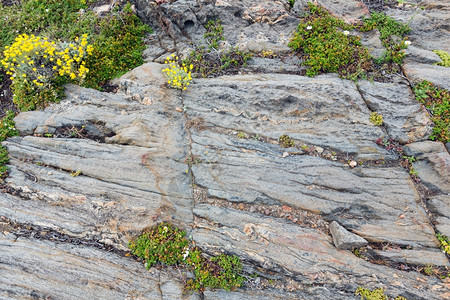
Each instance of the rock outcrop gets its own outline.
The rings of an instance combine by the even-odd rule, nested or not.
[[[232,45],[256,52],[269,49],[279,54],[289,51],[286,45],[298,22],[298,16],[282,1],[199,1],[181,0],[158,5],[155,1],[136,0],[138,14],[156,29],[146,53],[149,62],[129,72],[116,81],[119,87],[118,93],[106,93],[71,85],[66,88],[67,99],[40,111],[22,113],[14,119],[21,135],[3,142],[10,155],[10,172],[3,185],[0,203],[0,298],[8,298],[95,299],[359,299],[354,294],[358,286],[373,288],[383,287],[388,296],[403,296],[409,299],[449,299],[450,283],[418,272],[425,267],[450,268],[448,258],[438,248],[436,230],[450,236],[449,201],[450,156],[444,145],[427,140],[433,126],[425,109],[415,101],[407,80],[398,78],[386,83],[342,80],[336,75],[322,75],[312,78],[299,75],[298,61],[263,59],[255,60],[239,74],[194,80],[188,90],[182,92],[168,88],[160,62],[171,52],[188,53],[190,40],[201,40],[206,22],[214,17],[222,20],[227,41]],[[207,290],[200,294],[183,294],[182,274],[176,269],[145,269],[142,264],[125,255],[128,242],[144,229],[162,221],[168,221],[185,230],[199,248],[211,256],[223,253],[236,254],[243,260],[245,274],[259,273],[257,280],[249,277],[245,286],[234,291]],[[349,233],[366,239],[374,259],[364,259],[334,246],[328,223],[337,222]],[[419,160],[413,165],[421,181],[417,183],[401,165],[399,154],[381,147],[374,141],[383,137],[396,139],[405,145],[403,151]],[[338,3],[329,8],[351,19],[366,13],[367,7],[360,1],[319,1]],[[384,126],[376,126],[368,120],[373,110],[384,115]],[[293,146],[285,149],[277,140],[284,134],[292,138]],[[418,19],[440,9],[418,11]],[[412,36],[422,34],[414,28]]]

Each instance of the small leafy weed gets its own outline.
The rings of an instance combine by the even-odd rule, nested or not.
[[[383,123],[383,117],[382,115],[377,113],[378,112],[372,112],[369,119],[371,123],[375,124],[373,125],[381,126]]]
[[[284,134],[278,138],[280,139],[278,140],[280,145],[285,148],[289,148],[294,146],[294,142],[292,138],[285,134]]]

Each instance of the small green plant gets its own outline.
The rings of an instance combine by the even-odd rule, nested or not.
[[[440,243],[440,246],[443,252],[449,255],[450,255],[450,239],[446,236],[439,233],[437,233],[436,236]]]
[[[285,134],[284,134],[278,138],[280,139],[278,140],[280,145],[285,148],[289,148],[294,146],[294,142],[293,139],[289,136]]]
[[[295,2],[295,0],[288,0],[288,3],[291,8],[294,6]]]
[[[430,137],[431,140],[438,140],[444,143],[450,142],[450,92],[446,90],[437,88],[431,83],[427,81],[422,81],[413,88],[417,100],[427,108],[435,125],[433,129],[433,132]]]
[[[166,76],[168,80],[168,84],[173,88],[181,90],[186,90],[192,80],[191,71],[193,68],[192,64],[188,66],[183,62],[180,67],[180,65],[178,61],[178,57],[173,54],[165,59],[165,64],[167,64],[167,68],[163,69],[163,71]]]
[[[82,172],[81,170],[76,170],[78,171],[72,171],[70,174],[71,177],[75,177],[79,176]]]
[[[201,163],[203,163],[202,162],[201,158],[197,155],[190,155],[185,159],[185,163],[190,167],[194,166],[192,165],[197,165]]]
[[[383,290],[382,288],[371,290],[365,288],[359,287],[358,287],[355,294],[361,296],[361,300],[389,300],[388,296],[385,295]],[[397,296],[394,300],[405,300],[407,299],[401,296]]]
[[[441,58],[442,62],[435,63],[435,65],[443,66],[446,67],[450,67],[450,55],[448,52],[441,50],[433,50],[434,54],[435,53]]]
[[[264,50],[260,52],[260,56],[264,58],[270,58],[272,59],[277,57],[277,55],[271,50]]]
[[[241,131],[237,133],[237,137],[241,139],[246,139],[247,137],[247,135],[243,132]]]
[[[219,20],[214,21],[210,20],[205,27],[208,31],[204,34],[204,38],[208,45],[208,48],[202,46],[196,47],[196,49],[190,53],[187,59],[183,61],[184,64],[193,66],[192,72],[199,74],[203,77],[214,75],[219,75],[226,71],[230,72],[238,70],[241,67],[246,65],[248,60],[252,57],[252,54],[247,52],[241,51],[236,48],[231,47],[228,49],[220,49],[220,41],[224,40],[223,33],[223,29]]]
[[[191,246],[189,242],[185,237],[186,233],[176,228],[170,224],[164,222],[147,230],[137,239],[130,242],[129,247],[134,255],[143,260],[147,269],[155,265],[160,264],[169,266],[174,265],[185,266],[188,270],[192,271],[195,277],[186,281],[186,290],[197,291],[203,291],[206,287],[217,288],[222,288],[229,291],[241,286],[244,281],[244,277],[240,275],[242,272],[242,265],[240,259],[236,256],[232,256],[224,254],[209,259],[203,256],[199,249]]]
[[[6,113],[4,117],[0,120],[0,142],[4,141],[7,137],[15,136],[18,135],[18,131],[15,129],[15,125],[14,121],[15,113],[12,111],[6,111]]]
[[[0,121],[0,142],[4,141],[7,137],[16,136],[20,133],[15,129],[15,124],[13,120],[15,115],[14,111],[6,111],[5,115]],[[8,168],[4,165],[9,162],[9,157],[6,148],[0,145],[0,179],[6,176]]]
[[[378,63],[389,62],[393,62],[397,64],[402,64],[405,56],[404,50],[411,43],[405,39],[406,35],[410,32],[409,26],[396,21],[396,20],[380,12],[372,12],[370,18],[363,19],[363,25],[358,29],[363,32],[372,30],[376,28],[379,30],[382,43],[386,50],[381,58],[377,61]],[[394,37],[399,37],[402,41],[399,41]]]
[[[378,114],[377,112],[372,112],[369,119],[371,123],[375,124],[373,125],[381,126],[383,123],[383,118],[382,114]]]
[[[213,49],[218,49],[219,47],[219,42],[225,40],[223,36],[223,27],[222,27],[219,19],[215,21],[212,20],[208,21],[207,25],[205,26],[206,32],[204,35],[204,39],[206,40],[208,44],[210,49],[215,48]]]

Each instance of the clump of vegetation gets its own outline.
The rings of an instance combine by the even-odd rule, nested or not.
[[[375,66],[384,63],[402,64],[405,55],[404,50],[411,43],[404,38],[410,30],[408,26],[400,23],[382,13],[375,12],[361,24],[355,26],[347,24],[343,21],[333,16],[323,8],[310,2],[308,4],[309,12],[302,18],[289,46],[305,58],[305,65],[310,66],[305,75],[314,76],[320,73],[339,73],[341,77],[353,80],[360,78],[366,78],[368,73],[374,70]],[[358,30],[362,32],[369,31],[376,28],[380,31],[380,38],[386,50],[381,58],[373,59],[366,48],[361,44],[360,37],[351,34],[350,30]]]
[[[142,22],[131,9],[130,3],[128,3],[121,9],[117,6],[116,11],[105,17],[99,18],[95,17],[95,29],[90,37],[93,48],[92,55],[88,57],[86,64],[90,71],[87,76],[83,86],[99,89],[111,79],[121,76],[130,70],[143,64],[143,59],[142,54],[146,47],[144,43],[144,36],[152,31],[150,27]]]
[[[99,89],[110,79],[119,76],[143,63],[142,53],[145,48],[143,36],[152,30],[133,13],[129,3],[122,7],[117,4],[114,10],[104,17],[98,17],[89,7],[95,0],[24,0],[19,4],[4,6],[0,1],[0,81],[4,73],[12,82],[13,100],[19,110],[26,111],[45,107],[48,103],[60,101],[64,96],[64,84],[71,82]],[[5,175],[4,165],[7,161],[6,149],[0,147],[0,176]],[[12,121],[13,113],[8,113],[2,124],[10,124],[8,120]],[[2,134],[1,140],[16,133],[13,129],[10,133]]]
[[[241,51],[236,48],[231,47],[227,49],[221,49],[220,42],[221,41],[225,40],[223,36],[223,28],[219,20],[214,21],[210,20],[205,27],[206,31],[204,38],[209,47],[202,46],[198,46],[195,50],[190,53],[188,57],[183,63],[194,66],[192,72],[199,74],[203,77],[222,74],[224,72],[231,72],[236,71],[241,67],[246,65],[248,60],[252,57],[252,54],[247,52]]]
[[[162,223],[157,226],[151,228],[143,233],[137,240],[130,242],[129,247],[134,255],[142,259],[147,269],[158,263],[164,264],[169,266],[179,264],[183,262],[183,254],[186,250],[189,243],[185,237],[186,233],[168,223]]]
[[[433,50],[434,54],[435,53],[441,58],[442,62],[435,63],[435,65],[443,66],[446,67],[450,67],[450,55],[448,52],[441,50]]]
[[[368,289],[360,287],[358,287],[355,294],[361,296],[361,300],[389,300],[389,297],[385,295],[383,289],[381,288],[372,290],[372,291]],[[393,300],[405,300],[407,299],[401,296],[398,296]]]
[[[372,112],[369,118],[370,122],[374,124],[374,125],[381,126],[383,123],[383,118],[382,114],[378,114],[377,112]]]
[[[362,45],[358,36],[349,35],[349,31],[354,27],[331,15],[323,8],[308,2],[309,14],[302,18],[292,39],[289,45],[293,50],[303,54],[306,58],[305,64],[310,66],[306,74],[312,76],[321,73],[338,72],[344,77],[353,76],[358,76],[363,73],[363,70],[369,68],[371,64],[369,52]]]
[[[439,233],[437,233],[436,236],[440,243],[440,248],[441,246],[442,251],[448,255],[450,255],[450,239],[446,236]]]
[[[237,137],[241,139],[245,139],[247,138],[247,134],[245,132],[241,131],[237,133]]]
[[[372,12],[371,17],[363,20],[363,24],[359,29],[360,31],[365,32],[377,28],[380,33],[380,38],[386,50],[381,58],[376,62],[381,63],[385,62],[387,63],[391,62],[402,65],[405,54],[404,50],[411,43],[405,39],[406,35],[411,31],[407,24],[403,24],[388,16],[380,12]]]
[[[13,120],[15,113],[12,111],[7,111],[5,116],[0,120],[0,142],[4,141],[7,137],[16,136],[18,135],[18,131],[15,128],[15,124]],[[6,148],[0,145],[0,178],[6,177],[7,169],[6,164],[9,160],[8,154]]]
[[[0,3],[0,50],[7,47],[11,50],[0,54],[1,59],[15,58],[10,55],[18,52],[13,70],[3,65],[6,71],[15,73],[19,72],[18,76],[14,76],[13,88],[17,99],[25,99],[20,102],[33,101],[30,105],[23,104],[25,110],[35,109],[49,102],[59,100],[63,95],[61,86],[71,80],[78,79],[77,83],[90,87],[99,88],[109,80],[122,74],[143,63],[142,52],[145,47],[143,40],[144,33],[151,31],[132,11],[129,3],[122,8],[116,6],[115,11],[104,17],[97,17],[94,12],[88,10],[88,5],[96,1],[74,0],[25,0],[19,5],[4,6]],[[37,75],[31,78],[27,78],[28,75]],[[16,40],[21,37],[21,42]]]
[[[197,291],[203,291],[206,287],[215,288],[222,288],[228,291],[241,286],[244,281],[244,277],[240,275],[242,272],[242,265],[238,257],[224,254],[209,259],[203,256],[199,249],[191,246],[190,242],[185,238],[186,233],[168,223],[163,223],[151,228],[143,233],[139,238],[129,243],[129,247],[134,255],[143,260],[147,269],[158,264],[170,266],[183,266],[192,271],[195,277],[186,281],[186,290]]]
[[[41,108],[49,102],[56,101],[59,97],[58,82],[82,82],[89,70],[86,66],[85,58],[91,54],[93,49],[92,45],[88,45],[86,33],[80,38],[76,37],[73,43],[51,42],[46,38],[42,38],[26,34],[22,34],[16,38],[14,43],[10,46],[6,46],[3,54],[4,58],[1,63],[12,82],[12,89],[14,93],[14,102],[21,111],[33,110],[37,108]]]
[[[285,134],[284,134],[278,138],[280,139],[278,140],[280,145],[285,148],[289,148],[294,146],[294,142],[293,139],[289,136]]]
[[[431,83],[427,81],[422,81],[413,88],[417,100],[427,108],[435,125],[433,129],[433,133],[430,137],[431,140],[438,140],[444,143],[450,142],[450,92],[444,89],[440,89],[436,87]]]
[[[168,84],[173,88],[182,90],[186,90],[192,80],[191,71],[193,69],[193,65],[188,66],[184,63],[179,64],[178,57],[173,54],[165,59],[165,64],[167,64],[167,68],[163,69],[163,71],[166,76],[168,80]]]
[[[207,286],[213,289],[217,288],[221,288],[229,291],[241,286],[245,278],[238,274],[242,273],[242,265],[239,258],[234,255],[232,256],[224,254],[208,259],[202,256],[200,251],[195,247],[188,255],[185,261],[187,265],[193,270],[195,277],[196,278],[187,280],[186,290],[203,291]]]

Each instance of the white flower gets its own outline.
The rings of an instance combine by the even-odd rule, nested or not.
[[[405,45],[409,46],[411,43],[411,41],[408,41],[408,40],[404,42],[405,44]]]
[[[183,255],[183,260],[185,260],[189,254],[189,250],[187,248],[185,252]]]
[[[349,36],[349,31],[344,31],[343,34],[347,36],[348,34]]]
[[[312,28],[312,26],[307,26],[306,28],[307,30],[311,30]]]
[[[50,11],[48,10],[50,9],[45,9],[46,12]]]

